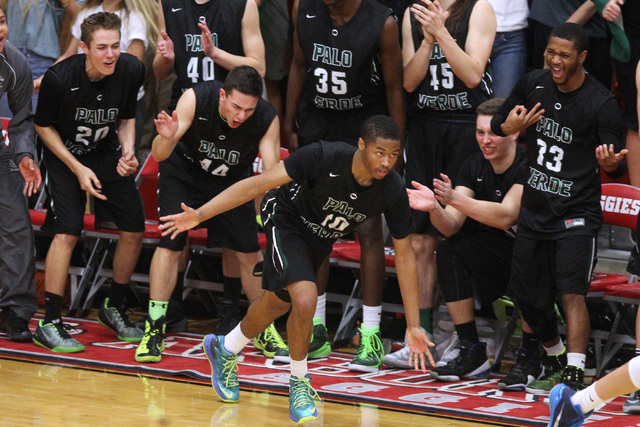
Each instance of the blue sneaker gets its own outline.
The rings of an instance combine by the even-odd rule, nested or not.
[[[572,403],[571,396],[577,392],[564,384],[558,384],[550,391],[549,403],[551,414],[548,427],[577,427],[582,425],[585,418],[591,415],[592,411],[587,414],[583,414],[579,406]]]
[[[237,402],[239,398],[239,384],[237,376],[237,366],[239,355],[235,355],[224,349],[224,336],[217,336],[213,334],[209,334],[204,337],[203,342],[204,349],[212,369],[212,376],[211,383],[216,393],[222,401],[229,403]]]
[[[314,420],[319,416],[313,400],[314,397],[320,399],[315,389],[311,386],[309,373],[302,378],[290,377],[290,404],[289,415],[292,422],[300,424]]]

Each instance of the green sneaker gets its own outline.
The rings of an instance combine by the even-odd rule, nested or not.
[[[301,378],[290,376],[290,405],[289,412],[290,420],[299,424],[314,420],[318,417],[318,413],[314,403],[314,397],[320,399],[316,390],[310,385],[310,375],[308,374]]]
[[[360,345],[356,356],[351,363],[349,363],[348,368],[350,371],[363,372],[377,372],[381,366],[384,353],[385,355],[381,339],[381,333],[378,326],[368,329],[363,324],[360,328]]]
[[[264,356],[268,358],[274,358],[277,350],[285,351],[288,356],[288,348],[272,323],[269,327],[253,339],[253,346],[262,351]]]
[[[316,359],[328,356],[331,352],[331,347],[328,341],[327,329],[322,322],[320,317],[315,317],[313,320],[314,325],[312,337],[307,355],[308,359]],[[274,355],[274,361],[282,363],[290,363],[289,350],[288,348],[277,348]]]
[[[159,362],[163,359],[161,354],[164,349],[165,317],[163,316],[154,321],[148,316],[145,320],[145,330],[144,335],[135,353],[135,360],[140,363]]]
[[[530,383],[525,387],[526,392],[535,395],[548,396],[555,385],[563,382],[565,368],[567,364],[567,359],[566,348],[560,355],[544,355],[543,360],[544,368],[542,376],[537,380]]]
[[[50,350],[54,352],[69,353],[81,352],[85,350],[85,346],[75,339],[71,337],[67,330],[68,327],[59,319],[58,319],[44,325],[43,320],[40,320],[33,338],[33,342],[37,345]]]
[[[312,320],[314,325],[312,338],[309,346],[308,355],[308,359],[322,358],[331,354],[331,347],[328,340],[328,335],[326,327],[322,322],[320,317],[316,317]]]
[[[101,306],[97,316],[99,323],[114,331],[120,340],[128,342],[139,342],[143,339],[144,332],[139,328],[129,319],[124,306],[120,307],[108,307],[109,298],[106,298]]]
[[[239,384],[237,376],[238,362],[239,356],[228,351],[224,347],[224,342],[225,336],[217,336],[213,334],[207,334],[203,340],[203,348],[212,370],[211,382],[215,392],[223,402],[230,403],[238,402],[239,396]]]

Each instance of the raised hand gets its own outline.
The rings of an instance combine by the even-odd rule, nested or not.
[[[157,47],[157,51],[161,54],[163,58],[173,61],[175,59],[175,55],[174,46],[173,42],[165,30],[161,30],[160,35],[161,33],[162,40],[158,42]]]
[[[624,159],[628,152],[627,148],[622,150],[618,153],[615,153],[613,143],[608,146],[605,144],[601,145],[597,146],[595,151],[596,157],[599,163],[603,168],[607,172],[611,172],[615,171],[618,167],[619,163]]]
[[[453,199],[455,195],[450,178],[446,175],[441,173],[440,175],[442,180],[437,179],[437,178],[433,180],[434,191],[436,199],[444,205],[450,204]]]
[[[419,183],[415,181],[410,182],[415,189],[416,190],[407,188],[407,192],[409,200],[410,205],[412,209],[424,211],[429,211],[433,210],[436,206],[436,200],[435,196],[433,192],[430,188]]]
[[[201,41],[203,50],[205,55],[211,58],[213,58],[215,54],[216,49],[218,49],[214,44],[212,38],[212,34],[207,25],[205,20],[197,23],[201,30]]]
[[[545,111],[546,110],[540,108],[541,104],[539,102],[529,111],[522,105],[518,105],[513,108],[505,121],[502,125],[502,129],[507,136],[524,130],[531,125],[539,121]]]
[[[160,136],[167,140],[172,140],[179,127],[179,122],[178,118],[177,111],[173,111],[170,117],[163,109],[158,115],[157,119],[154,119],[154,123],[157,131]]]

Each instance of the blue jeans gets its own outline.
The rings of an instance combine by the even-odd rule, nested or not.
[[[56,59],[46,57],[39,55],[28,49],[24,48],[18,48],[27,58],[30,65],[33,79],[39,78],[41,76],[52,66]],[[7,97],[5,95],[0,101],[0,117],[4,117],[11,118],[13,115],[8,105]],[[32,97],[32,105],[34,114],[37,107],[38,94],[34,94]]]
[[[493,84],[494,96],[506,98],[510,93],[516,83],[526,72],[526,49],[525,30],[519,30],[510,32],[497,32],[495,38],[491,55]]]

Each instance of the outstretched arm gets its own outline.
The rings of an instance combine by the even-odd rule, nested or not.
[[[291,181],[283,163],[279,163],[265,173],[247,178],[232,185],[198,209],[192,209],[183,204],[184,213],[165,216],[160,218],[164,223],[159,226],[163,235],[170,235],[173,240],[179,233],[192,228],[204,221],[217,215],[230,210],[253,199],[269,190]]]

